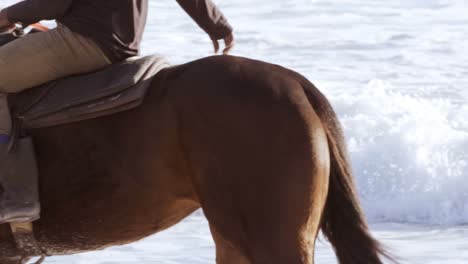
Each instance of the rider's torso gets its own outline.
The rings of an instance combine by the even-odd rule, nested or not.
[[[59,21],[64,24],[72,30],[83,35],[91,38],[96,41],[110,59],[115,62],[138,54],[140,44],[146,22],[148,7],[148,0],[74,0],[70,8],[64,17],[60,18]]]

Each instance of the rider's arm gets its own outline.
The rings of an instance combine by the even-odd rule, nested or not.
[[[25,0],[11,6],[6,9],[8,20],[12,23],[17,23],[32,24],[38,22],[42,20],[47,20],[60,19],[66,12],[72,4],[73,0]]]
[[[226,18],[222,13],[211,0],[176,0],[181,6],[194,20],[213,40],[217,40],[226,38],[231,34],[233,30],[231,26],[228,22]]]

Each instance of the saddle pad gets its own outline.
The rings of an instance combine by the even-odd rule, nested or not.
[[[164,58],[155,56],[135,57],[93,73],[63,78],[35,88],[24,91],[9,98],[10,106],[14,118],[21,120],[23,128],[28,129],[54,126],[97,117],[131,109],[140,105],[153,78],[159,71],[171,65]]]

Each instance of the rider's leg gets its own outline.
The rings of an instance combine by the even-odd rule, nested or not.
[[[27,180],[17,180],[25,175],[21,174],[35,174],[30,170],[23,170],[34,166],[23,163],[31,161],[32,144],[21,144],[15,153],[6,154],[11,126],[11,119],[6,98],[6,93],[14,93],[66,76],[94,71],[110,64],[110,62],[101,50],[94,42],[75,33],[63,26],[46,32],[31,34],[0,47],[0,190],[4,190],[0,194],[0,223],[22,220],[33,220],[38,218],[38,206],[24,209],[25,199],[29,199],[30,191],[27,186]],[[15,188],[15,194],[8,193]],[[14,183],[16,186],[8,186]]]
[[[106,57],[98,46],[94,42],[71,31],[64,26],[61,25],[56,28],[46,32],[31,34],[0,47],[0,93],[15,93],[47,82],[56,79],[70,75],[90,72],[101,68],[110,64],[110,62]],[[5,134],[10,126],[9,121],[6,100],[0,98],[0,133]]]

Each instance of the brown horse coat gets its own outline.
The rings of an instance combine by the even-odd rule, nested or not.
[[[376,241],[371,238],[357,202],[340,128],[330,105],[315,87],[298,74],[278,66],[236,57],[222,56],[207,58],[164,70],[155,79],[143,106],[130,111],[102,118],[56,127],[31,131],[35,140],[40,170],[40,191],[43,209],[41,220],[35,223],[36,236],[42,248],[50,255],[77,253],[135,241],[172,226],[198,208],[202,208],[209,222],[216,245],[218,263],[312,263],[315,238],[320,227],[333,244],[341,263],[381,263],[378,255],[384,253]],[[0,227],[0,263],[16,253],[8,227],[4,225]]]

